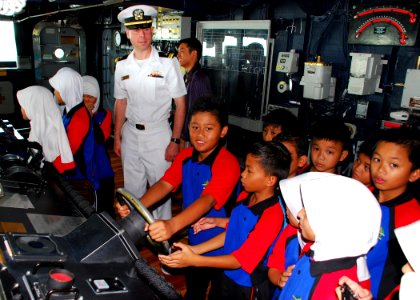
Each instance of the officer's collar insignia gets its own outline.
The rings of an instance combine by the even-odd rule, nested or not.
[[[141,9],[135,9],[134,11],[133,9],[133,14],[134,20],[143,20],[144,18],[144,11]]]

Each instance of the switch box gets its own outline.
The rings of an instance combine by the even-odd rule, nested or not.
[[[167,14],[159,13],[156,19],[156,22],[153,40],[169,40],[178,41],[185,38],[189,37],[191,33],[191,17],[184,17],[179,15]]]
[[[404,86],[403,94],[402,96],[401,107],[420,110],[420,91],[419,87],[420,79],[420,69],[408,69],[406,75]]]
[[[367,118],[368,108],[369,102],[365,100],[360,100],[357,102],[356,111],[355,117],[359,119],[365,119]]]
[[[368,95],[373,94],[376,92],[383,92],[379,87],[381,77],[383,64],[387,64],[387,60],[381,60],[382,54],[360,53],[350,53],[350,56],[352,56],[352,60],[350,70],[350,75],[348,87],[348,93],[356,95]]]
[[[319,62],[305,62],[304,75],[301,80],[300,85],[304,85],[303,97],[311,99],[320,100],[329,98],[330,94],[330,88],[332,84],[331,79],[332,69],[332,65],[327,63]]]
[[[276,66],[276,70],[277,72],[288,73],[296,73],[298,70],[298,64],[299,54],[294,51],[294,50],[289,51],[291,52],[279,52],[279,53]]]

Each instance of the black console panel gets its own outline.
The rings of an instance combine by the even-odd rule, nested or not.
[[[131,223],[119,224],[106,213],[96,214],[90,201],[71,183],[65,179],[49,164],[44,162],[36,154],[41,150],[20,136],[10,123],[0,119],[0,299],[14,300],[69,299],[87,300],[94,299],[181,299],[180,294],[142,258],[129,236]]]
[[[0,274],[2,292],[6,299],[135,299],[176,299],[181,297],[155,270],[151,268],[143,258],[138,256],[136,248],[127,238],[125,231],[119,229],[118,225],[105,213],[92,215],[89,219],[67,235],[61,237],[47,234],[31,234],[9,233],[0,235],[0,246],[3,258],[2,267]],[[74,275],[72,284],[65,288],[52,288],[49,282],[51,275],[51,270],[65,270]]]

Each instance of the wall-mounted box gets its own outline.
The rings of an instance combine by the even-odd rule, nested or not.
[[[404,85],[403,95],[402,96],[401,107],[420,110],[420,90],[419,86],[420,80],[420,69],[407,69],[406,77]]]
[[[303,97],[305,98],[318,100],[327,99],[330,95],[331,78],[332,70],[332,65],[327,63],[319,62],[305,62],[304,75],[301,80],[300,85],[304,85]]]
[[[156,20],[156,24],[154,32],[154,40],[169,40],[178,41],[182,39],[187,38],[191,36],[191,17],[184,17],[179,15],[169,14],[158,14]]]
[[[348,87],[348,93],[356,95],[368,95],[373,94],[376,92],[383,92],[379,87],[381,77],[383,64],[387,64],[387,60],[382,60],[382,54],[362,53],[350,53],[350,56],[352,56],[352,60],[350,70],[350,75]]]
[[[298,70],[298,64],[299,54],[297,53],[293,50],[289,51],[291,52],[279,52],[276,66],[276,70],[277,72],[288,73],[296,73]]]

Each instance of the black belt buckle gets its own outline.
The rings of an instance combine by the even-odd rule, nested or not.
[[[145,126],[142,124],[137,124],[135,125],[136,129],[141,130],[145,130]]]

